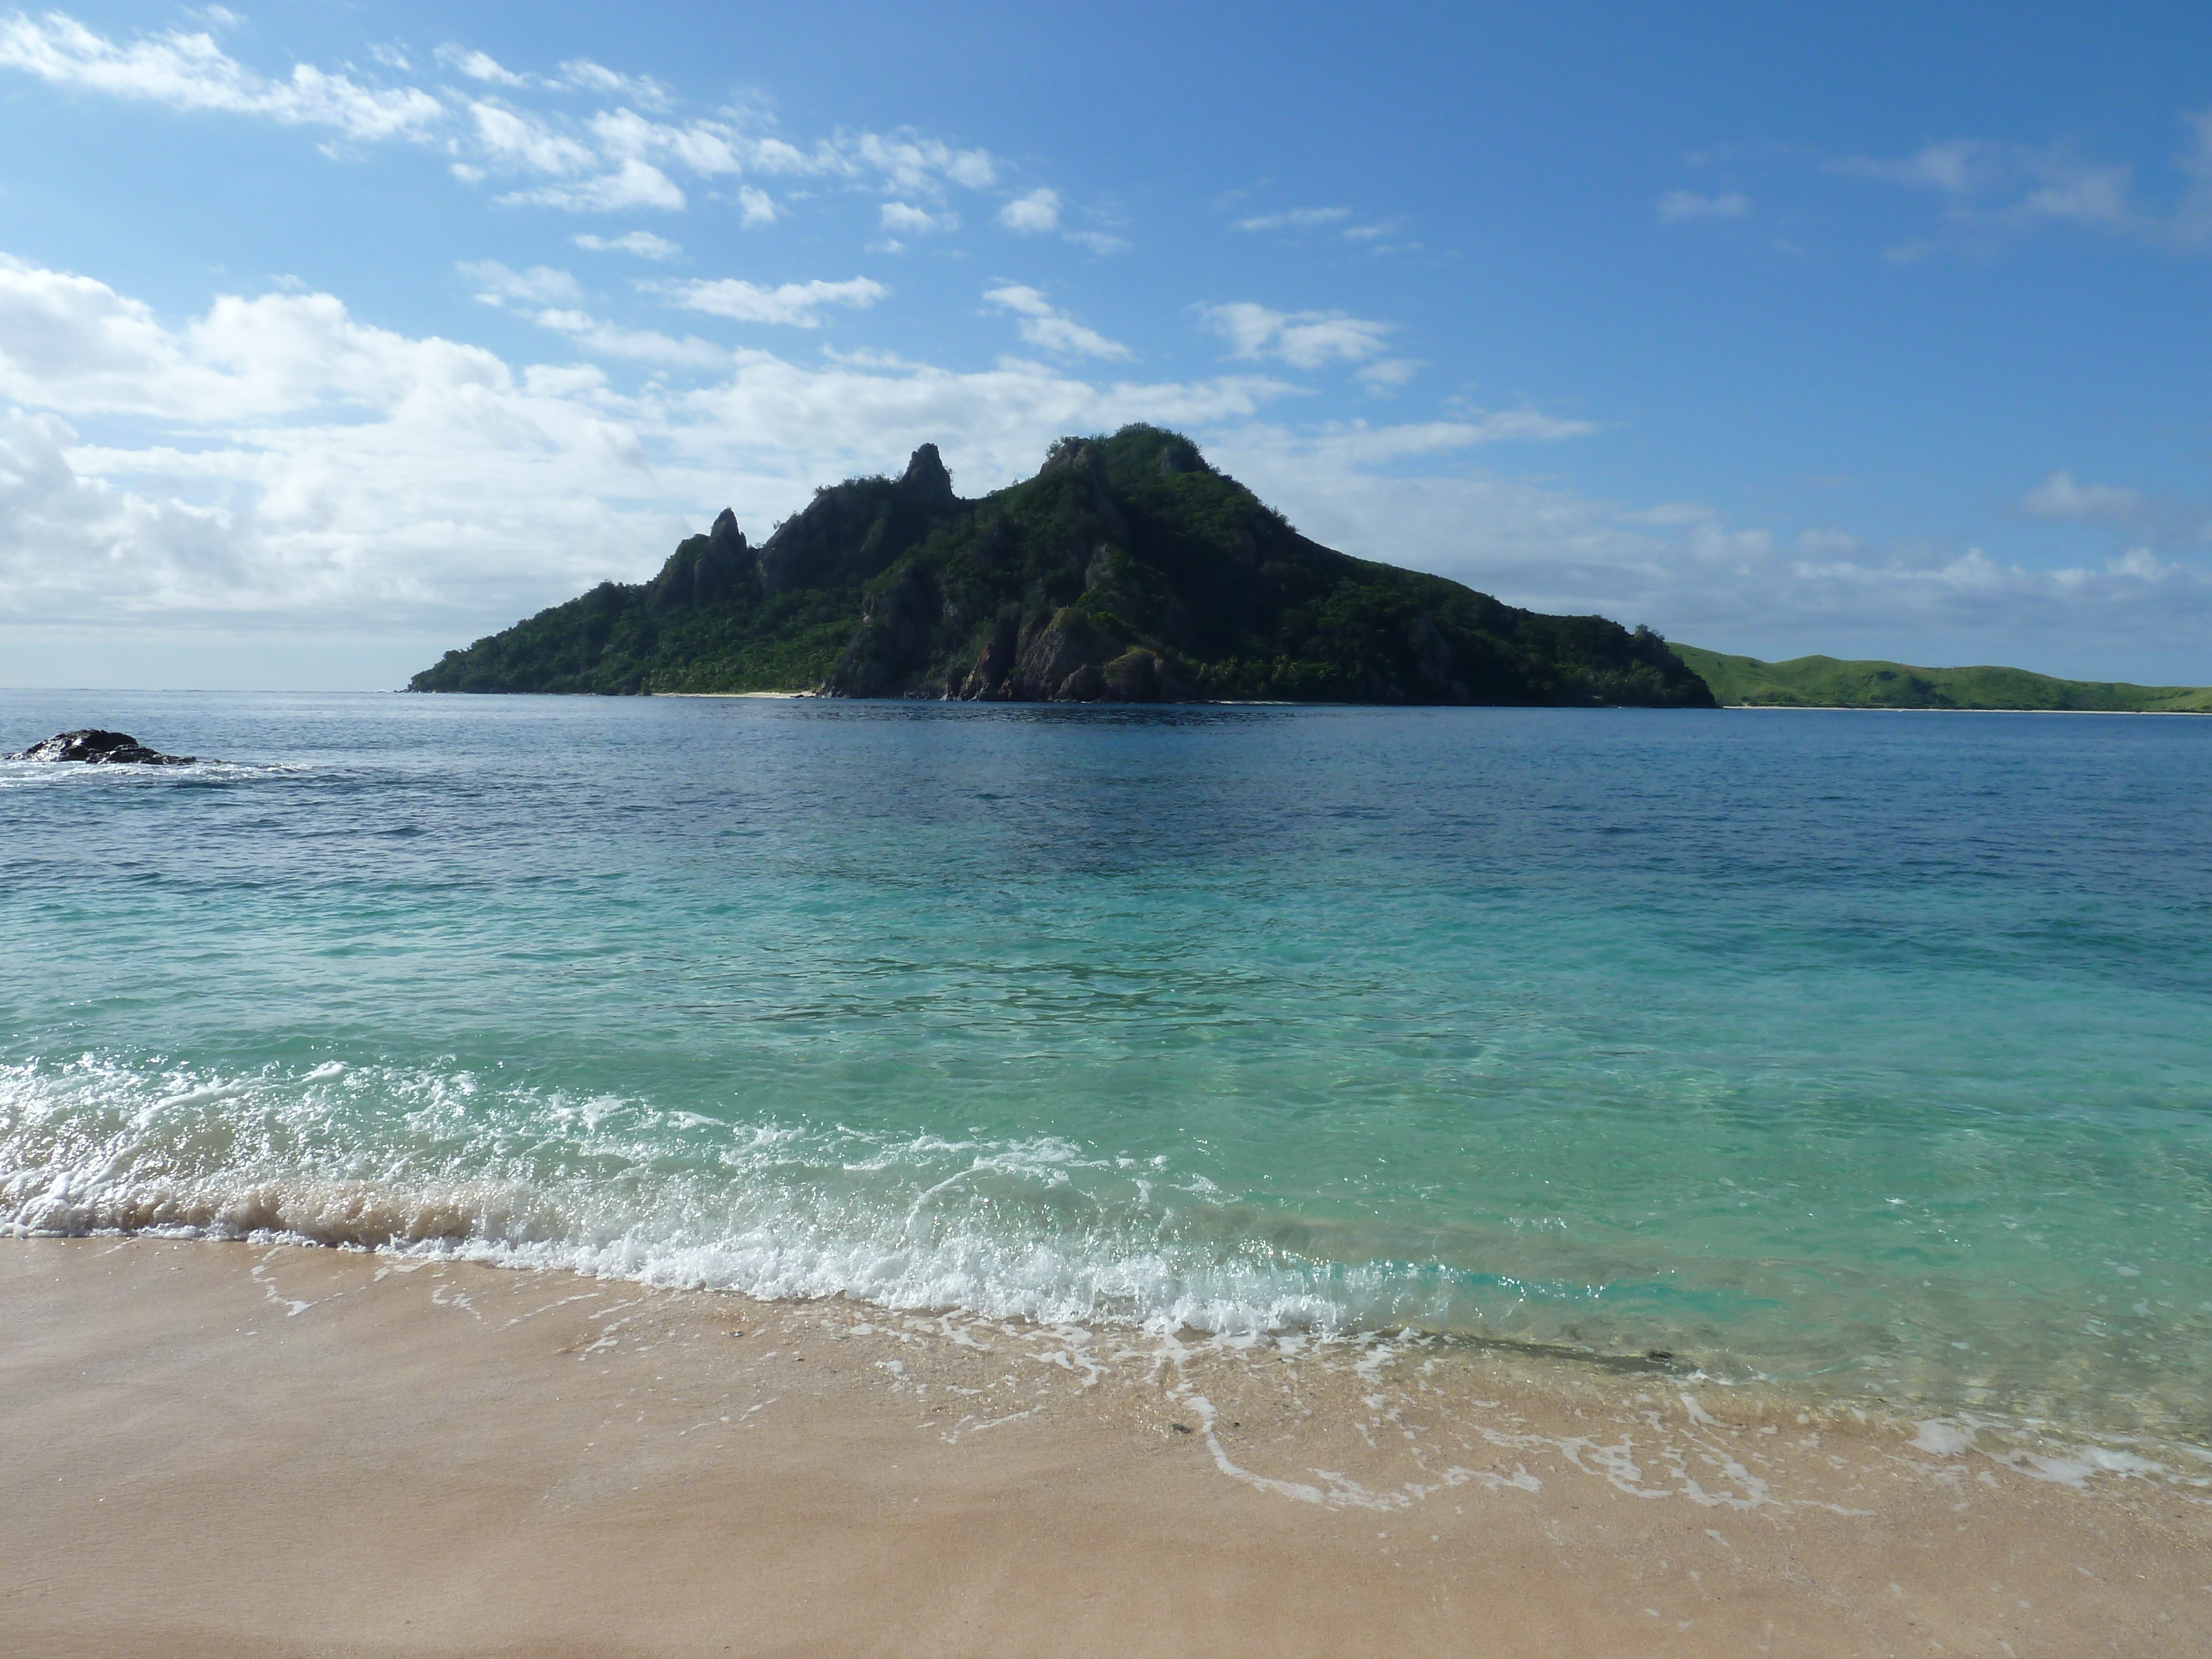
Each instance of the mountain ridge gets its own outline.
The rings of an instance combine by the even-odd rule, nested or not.
[[[826,486],[756,548],[727,509],[643,584],[606,583],[447,656],[409,683],[414,691],[694,692],[806,690],[833,696],[902,696],[981,701],[1132,702],[1256,699],[1401,703],[1714,707],[1707,687],[1656,634],[1595,617],[1552,617],[1515,608],[1448,579],[1355,558],[1309,540],[1176,433],[1136,424],[1109,436],[1060,439],[1036,475],[975,501],[957,497],[935,445],[921,445],[897,479],[878,475]]]

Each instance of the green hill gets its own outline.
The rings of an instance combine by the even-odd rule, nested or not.
[[[1877,660],[1842,660],[1816,654],[1774,664],[1678,644],[1671,648],[1705,680],[1723,705],[2050,711],[2212,713],[2212,688],[2148,687],[2125,684],[2070,681],[2007,667],[1927,668]]]
[[[687,538],[649,582],[600,586],[446,657],[410,683],[416,691],[639,693],[812,690],[830,696],[1114,702],[1246,699],[1413,703],[1713,707],[1709,690],[1656,635],[1595,617],[1560,617],[1521,611],[1447,580],[1351,557],[1308,540],[1177,434],[1133,425],[1109,438],[1060,440],[1036,476],[975,501],[957,498],[934,445],[923,445],[900,478],[861,477],[819,489],[811,503],[753,549],[726,510],[707,535]]]

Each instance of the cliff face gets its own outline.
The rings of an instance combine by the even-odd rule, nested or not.
[[[1176,434],[1132,426],[1108,439],[1062,439],[1036,477],[975,502],[958,499],[934,445],[918,449],[902,477],[856,479],[829,489],[754,550],[726,511],[708,535],[687,539],[649,583],[602,587],[448,656],[411,682],[415,690],[589,691],[811,690],[828,695],[1014,701],[1143,702],[1241,698],[1394,702],[1713,706],[1710,691],[1656,635],[1596,617],[1553,617],[1516,609],[1444,579],[1351,558],[1307,540]]]

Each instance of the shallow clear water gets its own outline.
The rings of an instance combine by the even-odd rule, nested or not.
[[[1624,1353],[1664,1348],[1709,1371],[2212,1442],[2212,720],[2042,716],[1238,708],[1144,711],[800,702],[0,694],[0,747],[93,722],[232,763],[167,771],[0,765],[0,1220],[22,1230],[176,1225],[442,1249],[787,1295],[842,1291],[893,1304],[1237,1328],[1415,1324]]]

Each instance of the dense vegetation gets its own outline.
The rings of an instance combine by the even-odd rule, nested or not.
[[[1712,706],[1709,691],[1656,635],[1595,617],[1556,617],[1521,611],[1447,580],[1351,557],[1310,542],[1175,433],[1135,425],[1107,438],[1060,440],[1036,476],[975,502],[957,499],[934,446],[923,446],[901,478],[862,477],[827,488],[755,550],[726,512],[708,535],[686,539],[651,582],[601,586],[455,653],[412,680],[414,690],[637,693],[812,690],[830,695],[1038,701],[1317,700],[1388,702]]]
[[[2148,687],[2126,684],[2069,681],[2008,667],[1926,668],[1878,660],[1849,661],[1815,654],[1775,664],[1679,645],[1673,647],[1726,705],[2051,711],[2212,713],[2212,688]]]

